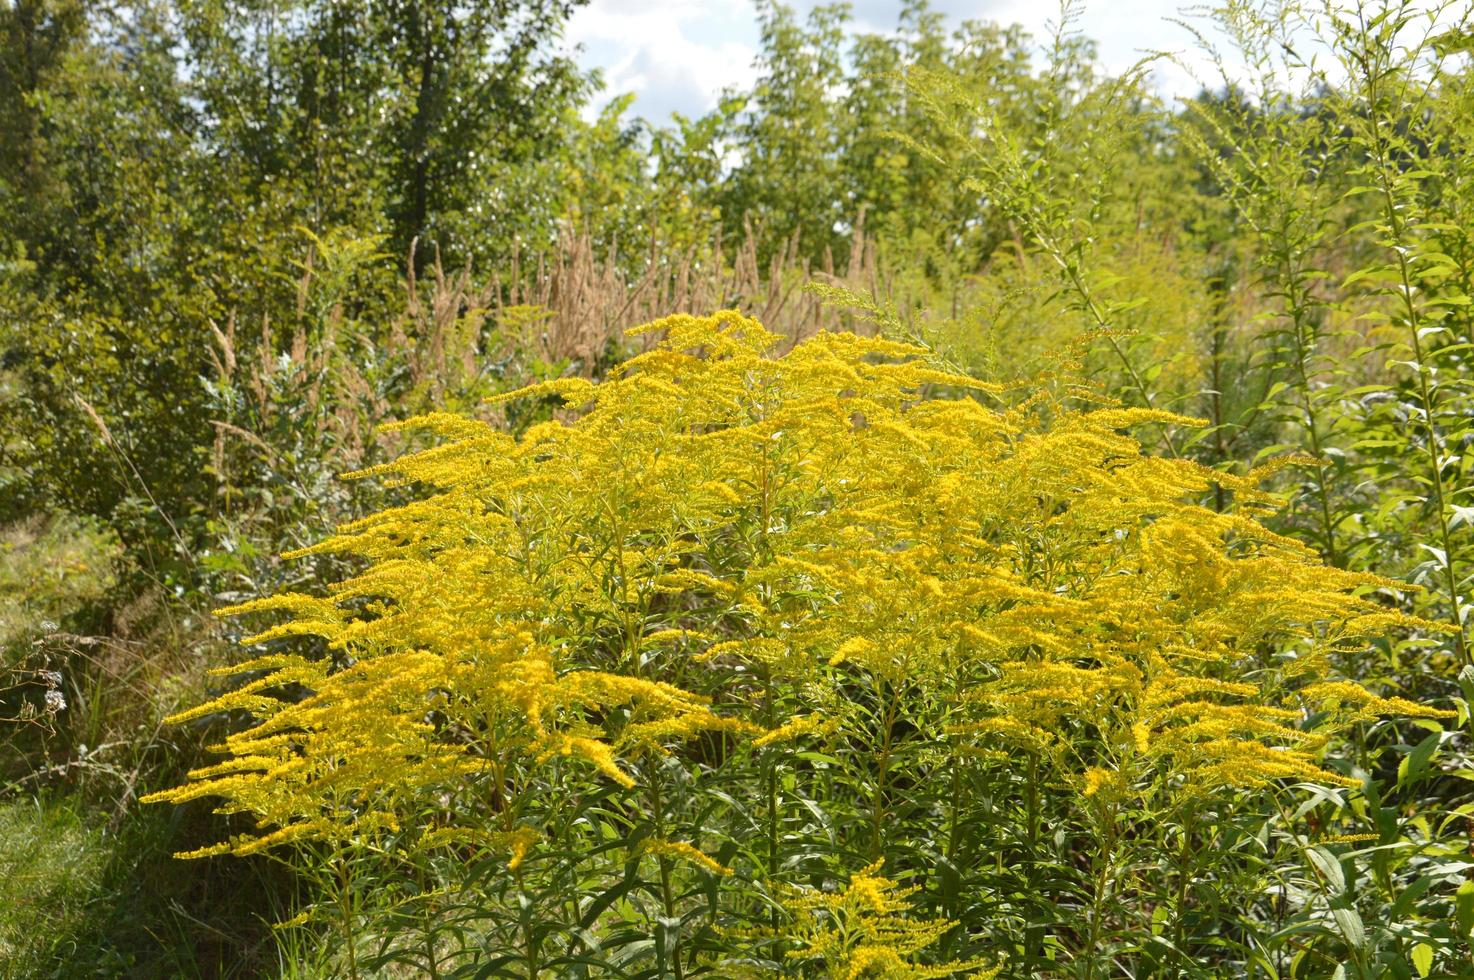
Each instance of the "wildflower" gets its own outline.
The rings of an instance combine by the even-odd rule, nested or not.
[[[578,413],[532,426],[519,437],[442,413],[398,424],[439,438],[438,445],[368,471],[392,483],[424,489],[421,498],[350,523],[298,555],[337,553],[358,559],[363,570],[318,596],[283,593],[224,611],[282,617],[249,640],[265,649],[235,669],[244,682],[175,721],[232,711],[254,720],[219,746],[225,759],[149,800],[219,799],[221,810],[255,815],[261,830],[225,846],[239,853],[285,842],[376,833],[466,782],[499,782],[515,793],[539,765],[633,789],[642,757],[662,755],[703,733],[753,738],[765,744],[834,730],[864,736],[871,719],[848,692],[865,683],[878,700],[905,688],[908,728],[953,754],[1027,753],[1090,798],[1168,782],[1195,793],[1295,779],[1350,786],[1353,780],[1320,767],[1317,754],[1334,728],[1383,713],[1438,715],[1403,699],[1378,697],[1334,675],[1335,656],[1402,621],[1365,595],[1384,580],[1323,566],[1312,551],[1257,522],[1266,501],[1249,479],[1143,453],[1136,426],[1198,423],[1163,411],[1069,404],[1042,391],[1014,407],[995,407],[1000,390],[936,367],[924,349],[892,340],[824,332],[777,355],[778,338],[752,319],[727,310],[709,317],[670,316],[641,330],[665,336],[599,383],[564,378],[501,397],[563,397]],[[714,700],[669,682],[743,675],[792,689],[791,721],[773,728],[746,686]],[[1197,504],[1215,484],[1253,505],[1224,513]],[[1325,710],[1317,731],[1304,728],[1307,706]],[[308,655],[303,638],[325,644],[332,657]],[[859,876],[853,900],[883,887]],[[494,822],[471,805],[468,826]]]
[[[732,875],[732,869],[722,864],[687,842],[656,840],[647,840],[642,847],[642,853],[658,856],[674,857],[695,865],[713,874],[723,876]]]
[[[789,960],[822,963],[829,977],[856,978],[870,977],[897,980],[923,980],[966,974],[975,980],[991,979],[998,971],[981,960],[956,961],[928,966],[917,964],[913,959],[957,925],[949,920],[912,918],[908,898],[919,889],[901,887],[879,873],[883,862],[878,861],[854,874],[843,892],[831,893],[801,889],[793,891],[782,903],[792,920],[781,934],[791,945],[786,955]]]

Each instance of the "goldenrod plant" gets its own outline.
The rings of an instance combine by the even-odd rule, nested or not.
[[[954,961],[925,966],[916,965],[911,958],[931,946],[957,924],[944,920],[918,920],[911,916],[909,898],[918,888],[902,889],[880,874],[882,862],[878,861],[852,875],[843,892],[832,893],[798,891],[784,900],[784,908],[792,920],[782,932],[790,947],[785,954],[788,961],[822,961],[828,976],[838,978],[890,978],[894,980],[924,980],[965,975],[970,980],[988,980],[998,972],[981,961]]]
[[[1355,165],[1351,174],[1358,182],[1347,194],[1367,202],[1365,228],[1376,251],[1344,278],[1342,288],[1354,286],[1375,303],[1367,318],[1388,328],[1381,335],[1396,401],[1407,410],[1373,424],[1425,458],[1414,495],[1431,530],[1417,574],[1440,598],[1460,666],[1474,665],[1468,642],[1468,512],[1457,501],[1469,494],[1468,471],[1461,449],[1471,433],[1469,385],[1457,379],[1469,341],[1467,252],[1456,258],[1443,249],[1443,238],[1461,239],[1457,223],[1466,211],[1461,196],[1469,122],[1456,95],[1433,106],[1440,89],[1461,84],[1445,74],[1469,40],[1472,12],[1453,3],[1419,4],[1394,2],[1375,6],[1361,2],[1345,13],[1328,5],[1315,22],[1347,80],[1333,105]]]
[[[1333,566],[1355,563],[1347,554],[1346,455],[1350,419],[1335,409],[1345,390],[1346,363],[1334,356],[1334,308],[1323,284],[1333,276],[1328,268],[1339,186],[1328,149],[1332,122],[1327,114],[1297,111],[1314,96],[1305,80],[1297,87],[1294,49],[1299,23],[1294,6],[1229,3],[1215,10],[1210,25],[1186,24],[1215,67],[1222,98],[1201,97],[1185,103],[1184,142],[1220,186],[1233,211],[1257,247],[1251,250],[1263,293],[1276,304],[1262,315],[1253,339],[1265,349],[1263,398],[1249,411],[1281,420],[1307,458],[1305,486],[1292,506],[1308,537]],[[1228,38],[1232,50],[1226,55],[1216,49],[1204,31],[1213,28]],[[1225,62],[1226,56],[1248,67],[1249,77],[1241,82]]]
[[[1274,501],[1247,478],[1144,453],[1135,432],[1197,423],[1168,413],[1002,388],[943,369],[922,346],[825,332],[775,356],[781,338],[736,311],[672,316],[641,329],[661,339],[602,383],[557,379],[497,399],[557,394],[571,413],[512,436],[484,422],[437,413],[401,424],[437,436],[441,444],[362,473],[420,489],[416,500],[352,523],[307,551],[354,555],[364,569],[318,595],[280,594],[224,610],[230,615],[285,614],[249,641],[260,653],[223,671],[240,682],[176,721],[234,712],[254,720],[218,746],[225,758],[150,800],[177,803],[208,796],[249,821],[246,831],[188,856],[322,846],[342,871],[378,854],[378,875],[446,848],[501,856],[471,877],[441,865],[438,885],[477,905],[488,934],[515,920],[541,877],[576,874],[589,894],[561,896],[561,929],[507,933],[531,977],[613,948],[631,914],[664,940],[629,956],[681,976],[725,941],[732,954],[754,953],[718,928],[762,923],[768,894],[807,874],[813,828],[794,829],[802,805],[834,827],[835,859],[854,852],[926,880],[904,857],[939,818],[981,851],[1005,842],[977,836],[979,813],[1014,797],[1019,770],[1032,774],[1022,819],[1040,848],[1014,860],[1042,867],[1045,812],[1089,830],[1051,939],[1071,971],[1103,976],[1131,928],[1118,914],[1143,832],[1134,816],[1147,806],[1181,821],[1305,783],[1331,790],[1358,788],[1365,776],[1322,757],[1329,739],[1352,723],[1385,715],[1435,717],[1445,712],[1374,693],[1337,673],[1338,658],[1413,622],[1374,597],[1396,583],[1323,565],[1313,550],[1262,526]],[[841,969],[825,940],[809,937],[833,976],[890,976],[933,941],[1039,967],[996,929],[949,910],[949,920],[850,945]],[[781,931],[758,951],[776,971],[807,969]],[[653,908],[593,900],[634,877],[653,895]],[[1199,503],[1216,483],[1236,502],[1223,513]],[[346,956],[358,946],[356,911],[343,914]],[[1207,937],[1186,933],[1175,946],[1182,955]],[[945,975],[923,958],[910,976]]]

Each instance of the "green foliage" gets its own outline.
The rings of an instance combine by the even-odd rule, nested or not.
[[[1004,976],[1460,977],[1474,964],[1468,854],[1474,576],[1474,83],[1469,2],[1224,0],[1181,24],[1212,65],[1200,94],[1169,107],[1146,84],[1154,61],[1108,73],[1065,2],[1052,36],[944,18],[920,0],[901,5],[892,30],[860,29],[848,6],[758,6],[761,51],[751,77],[700,118],[631,119],[627,95],[587,113],[598,81],[556,50],[565,0],[443,4],[381,0],[12,0],[0,6],[0,612],[6,795],[0,814],[0,957],[20,975],[926,976],[998,967]],[[668,313],[744,305],[782,336],[741,385],[627,396],[673,354],[622,330]],[[239,763],[316,774],[282,799],[224,795],[257,817],[137,807],[137,796],[175,786],[208,744],[253,747],[246,710],[295,725]],[[870,352],[834,376],[871,379],[900,344],[933,373],[893,405],[823,430],[811,400],[875,394],[813,386],[785,368],[846,342]],[[312,639],[278,639],[258,670],[209,676],[238,627],[209,623],[210,606],[303,593]],[[1316,575],[1355,587],[1365,633],[1226,634]],[[1008,419],[1011,452],[1038,443],[1039,470],[958,474],[963,444],[914,415],[961,401]],[[544,502],[519,543],[485,512],[436,510],[476,496],[442,462],[526,468],[492,497]],[[996,514],[975,538],[1001,549],[964,610],[956,592],[976,553],[930,565],[916,547],[966,523],[965,507]],[[1305,766],[1211,785],[1211,722]],[[1011,659],[978,637],[938,655],[961,622],[980,630],[1070,601]],[[173,864],[164,854],[285,831],[299,840],[269,872],[260,857]],[[1164,665],[1196,682],[1227,684],[1151,714]],[[515,619],[552,670],[529,674],[527,650],[481,648]],[[744,465],[771,460],[772,510],[752,517]],[[455,562],[500,541],[499,592]],[[748,447],[722,405],[751,409],[774,441]],[[1236,575],[1181,557],[1219,533]],[[1121,515],[1179,475],[1175,511]],[[430,598],[437,611],[406,648],[395,628]],[[687,366],[735,356],[727,338],[698,343]],[[764,411],[805,385],[811,399],[778,425]],[[1120,450],[1099,472],[1081,464],[1080,439]],[[994,602],[1004,566],[1037,591]],[[1105,553],[1171,566],[1150,580]],[[1274,558],[1273,579],[1251,584],[1243,562]],[[215,698],[217,706],[174,728],[163,717]],[[592,423],[561,399],[596,391]],[[327,528],[375,515],[305,556]],[[391,424],[437,411],[429,432]],[[808,339],[833,326],[869,337]],[[361,469],[407,479],[342,481]]]
[[[1175,943],[1147,945],[1137,863],[1194,837],[1197,819],[1260,821],[1287,782],[1325,794],[1363,786],[1350,765],[1321,768],[1321,748],[1346,727],[1387,715],[1429,719],[1453,716],[1344,681],[1334,664],[1405,621],[1367,595],[1396,583],[1322,566],[1314,552],[1259,525],[1272,504],[1253,484],[1190,463],[1147,457],[1125,429],[1190,421],[1158,411],[1086,407],[1027,391],[1011,405],[1001,388],[941,369],[919,346],[823,332],[774,357],[780,338],[731,311],[650,324],[664,338],[597,385],[573,378],[544,382],[514,396],[559,395],[577,415],[513,435],[443,412],[406,423],[445,442],[367,472],[428,490],[423,499],[361,519],[301,553],[352,555],[362,568],[320,596],[283,592],[227,611],[288,615],[247,641],[263,649],[234,669],[241,683],[175,722],[241,712],[252,720],[184,784],[145,801],[219,800],[219,812],[249,814],[255,828],[181,857],[284,849],[321,880],[325,899],[302,911],[337,934],[337,970],[356,975],[369,936],[388,928],[382,953],[456,968],[550,976],[575,964],[681,975],[750,964],[783,975],[949,975],[996,959],[1025,976],[1053,961],[1078,976],[1101,975],[1110,961],[1179,967],[1215,944],[1216,924],[1189,918],[1184,895],[1165,907]],[[854,873],[845,901],[798,900],[788,920],[770,902],[804,879],[823,889]],[[914,920],[860,857],[889,860],[923,904]],[[1250,908],[1221,958],[1240,962],[1272,923]],[[977,869],[963,894],[942,884],[974,855],[1015,848],[1009,867]],[[1194,503],[1216,481],[1236,498],[1225,514]],[[629,883],[645,900],[612,909],[596,899]],[[1048,926],[1052,948],[1020,943],[1020,926]],[[1188,870],[1168,863],[1166,876],[1185,888]],[[1249,882],[1263,872],[1222,862]],[[437,860],[445,849],[478,862]]]
[[[85,901],[96,886],[104,856],[96,835],[87,830],[75,813],[38,803],[12,803],[0,810],[0,909],[0,960],[6,977],[37,976],[54,945],[63,945],[69,935],[80,926],[86,914]]]
[[[117,540],[109,530],[93,522],[60,516],[48,522],[36,521],[0,529],[0,615],[0,650],[10,650],[35,638],[39,633],[59,629],[91,603],[102,599],[116,582]]]
[[[539,194],[555,193],[559,172],[544,162],[561,151],[569,107],[580,100],[588,82],[566,58],[550,55],[547,44],[576,4],[569,2],[480,2],[456,5],[381,2],[257,4],[208,1],[180,4],[181,30],[194,70],[188,89],[200,104],[206,139],[216,146],[221,184],[243,182],[249,193],[230,203],[247,209],[258,195],[274,199],[316,230],[343,224],[385,234],[400,255],[416,240],[435,243],[458,262],[504,256],[515,233],[525,234]]]
[[[1467,593],[1474,571],[1468,563],[1469,521],[1457,521],[1455,493],[1469,493],[1472,471],[1461,448],[1474,434],[1474,403],[1465,369],[1470,340],[1469,296],[1460,286],[1469,279],[1468,267],[1442,249],[1441,233],[1460,217],[1457,195],[1450,200],[1439,193],[1440,178],[1467,169],[1459,148],[1472,124],[1456,99],[1425,111],[1442,84],[1446,56],[1430,42],[1435,29],[1429,13],[1405,2],[1374,9],[1358,8],[1351,16],[1328,15],[1332,51],[1350,79],[1333,104],[1345,132],[1355,185],[1347,196],[1369,199],[1363,228],[1376,250],[1343,280],[1343,288],[1356,284],[1373,309],[1362,317],[1384,327],[1375,335],[1394,381],[1385,390],[1402,409],[1389,411],[1385,401],[1371,410],[1371,427],[1424,455],[1423,472],[1410,474],[1414,485],[1401,502],[1421,509],[1431,539],[1416,546],[1428,556],[1417,564],[1412,576],[1438,592],[1454,634],[1454,654],[1466,664],[1474,664],[1467,637]],[[1422,36],[1408,44],[1397,40],[1408,32]]]
[[[208,869],[182,867],[166,857],[199,830],[195,819],[142,814],[111,826],[105,816],[50,797],[9,803],[0,812],[0,977],[17,980],[87,976],[192,977],[255,977],[272,974],[279,959],[271,936],[259,920],[260,912],[288,899],[288,883],[280,873],[263,865]]]
[[[273,351],[300,335],[317,346],[324,311],[302,307],[294,264],[303,257],[302,226],[325,238],[349,227],[355,240],[384,240],[426,272],[440,253],[460,263],[503,257],[523,234],[545,249],[568,202],[577,106],[588,82],[566,59],[548,54],[550,39],[572,8],[566,3],[402,4],[125,3],[100,7],[27,0],[0,9],[0,102],[7,133],[0,205],[10,216],[0,241],[0,366],[16,396],[0,400],[6,482],[25,488],[16,513],[51,505],[115,520],[144,572],[172,587],[190,588],[197,575],[190,555],[206,537],[213,489],[204,468],[219,420],[201,378],[210,374],[211,324],[262,323]],[[385,278],[366,290],[359,276],[347,310],[384,325]],[[385,334],[365,342],[388,346]]]

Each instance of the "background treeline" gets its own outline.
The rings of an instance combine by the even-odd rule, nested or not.
[[[1351,12],[1232,2],[1183,27],[1183,47],[1214,44],[1224,66],[1194,99],[1164,105],[1145,80],[1151,65],[1111,76],[1069,26],[1043,40],[983,22],[952,26],[923,2],[905,3],[892,33],[858,33],[841,4],[801,17],[774,2],[759,4],[762,48],[750,82],[701,119],[633,120],[625,97],[588,119],[601,82],[558,52],[558,32],[575,4],[541,2],[9,0],[0,9],[0,601],[6,799],[0,818],[0,963],[14,975],[270,975],[313,950],[283,947],[265,924],[291,915],[311,886],[265,858],[180,865],[167,857],[219,836],[206,807],[138,808],[138,795],[175,783],[212,732],[163,726],[164,715],[199,700],[234,636],[207,615],[215,605],[288,587],[310,590],[344,571],[326,556],[285,564],[274,557],[406,492],[336,479],[410,447],[375,426],[433,408],[477,413],[517,430],[553,412],[552,403],[487,409],[483,397],[535,380],[602,373],[629,349],[622,331],[672,311],[738,306],[795,340],[826,327],[878,330],[924,343],[957,369],[1000,383],[1035,380],[1209,420],[1203,429],[1167,428],[1153,449],[1242,475],[1270,461],[1287,507],[1277,528],[1315,547],[1329,563],[1418,586],[1382,595],[1425,621],[1344,667],[1386,693],[1451,705],[1466,697],[1474,488],[1474,95],[1468,4],[1374,4]],[[1332,753],[1372,779],[1373,795],[1327,794],[1263,820],[1263,836],[1356,823],[1380,836],[1361,852],[1336,851],[1339,876],[1276,864],[1284,888],[1254,955],[1263,975],[1468,975],[1474,895],[1465,889],[1470,774],[1463,735],[1426,722],[1370,725]],[[1238,939],[1215,946],[1236,973],[1252,958]],[[1321,858],[1262,844],[1266,861]]]
[[[27,387],[7,448],[7,506],[16,513],[53,501],[80,512],[110,515],[126,501],[154,495],[137,520],[196,524],[218,489],[201,453],[215,441],[209,386],[213,331],[235,322],[237,353],[273,357],[301,333],[307,350],[322,352],[329,317],[360,321],[335,340],[361,366],[396,356],[389,324],[404,321],[405,270],[470,270],[470,284],[506,303],[569,264],[588,263],[601,288],[706,288],[736,299],[718,277],[738,266],[741,288],[765,288],[772,272],[844,269],[861,229],[933,276],[977,266],[1005,231],[978,218],[980,195],[952,188],[937,165],[895,143],[893,131],[928,139],[934,127],[891,75],[908,64],[956,72],[1028,115],[1047,81],[1033,76],[1023,35],[972,24],[954,38],[923,4],[905,11],[898,36],[848,36],[843,8],[822,8],[805,23],[780,6],[762,8],[763,54],[751,92],[733,93],[710,117],[657,124],[627,118],[628,99],[616,99],[592,125],[581,118],[598,81],[553,51],[568,4],[277,3],[11,3],[4,12],[3,109],[4,302],[7,371]],[[127,449],[140,473],[123,476],[82,404],[87,403]],[[580,270],[551,288],[560,297],[592,284]],[[554,329],[576,334],[591,325],[560,323]]]

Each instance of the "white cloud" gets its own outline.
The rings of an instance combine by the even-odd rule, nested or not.
[[[1073,29],[1096,42],[1102,68],[1113,74],[1128,70],[1145,56],[1160,53],[1184,57],[1199,73],[1209,67],[1195,52],[1192,35],[1172,20],[1179,17],[1182,4],[1171,0],[1098,0],[1085,5]],[[1022,25],[1041,44],[1046,43],[1060,14],[1059,5],[1049,0],[1002,0],[980,5],[982,9],[964,15]],[[1190,73],[1167,57],[1154,62],[1151,78],[1158,92],[1167,97],[1194,94],[1198,88]],[[959,13],[967,4],[959,2],[946,5],[951,12]]]
[[[575,12],[565,31],[566,44],[583,46],[582,64],[603,69],[606,98],[632,92],[637,96],[635,112],[656,121],[665,121],[673,111],[696,117],[714,107],[724,87],[743,86],[751,78],[758,38],[752,5],[745,0],[596,0]]]
[[[574,13],[564,33],[567,46],[582,45],[581,63],[604,71],[605,99],[631,91],[637,96],[634,112],[664,122],[674,110],[693,117],[713,108],[724,87],[744,87],[751,78],[760,40],[754,6],[749,0],[594,0]],[[1177,4],[1158,0],[1114,0],[1087,5],[1079,29],[1099,42],[1102,60],[1107,70],[1124,70],[1140,57],[1139,49],[1185,50],[1191,46],[1187,33],[1163,19],[1176,13]],[[1049,22],[1058,18],[1058,6],[1049,0],[935,0],[933,7],[955,25],[967,18],[1019,24],[1040,40],[1046,36]],[[855,27],[870,30],[893,29],[902,9],[896,0],[861,0],[853,4]],[[1188,75],[1176,66],[1163,64],[1155,74],[1164,94],[1186,94],[1196,89]],[[799,0],[793,5],[803,15],[816,6],[818,0]]]
[[[593,0],[574,14],[565,33],[566,42],[583,46],[582,64],[604,69],[606,98],[627,92],[636,93],[635,113],[656,121],[665,121],[673,110],[694,117],[714,107],[721,91],[728,86],[747,87],[760,40],[754,4],[747,0]],[[1076,29],[1097,42],[1102,67],[1113,74],[1126,70],[1150,51],[1177,55],[1178,61],[1166,58],[1154,62],[1151,77],[1157,92],[1168,98],[1193,95],[1199,88],[1198,79],[1217,80],[1211,62],[1198,50],[1190,33],[1174,22],[1189,0],[1087,0]],[[932,6],[954,25],[966,19],[1021,25],[1041,43],[1048,37],[1050,23],[1059,18],[1058,0],[933,0]],[[865,30],[891,30],[901,12],[900,0],[853,0],[854,27]],[[818,5],[819,0],[791,0],[801,16]],[[1344,8],[1352,0],[1333,0]]]

